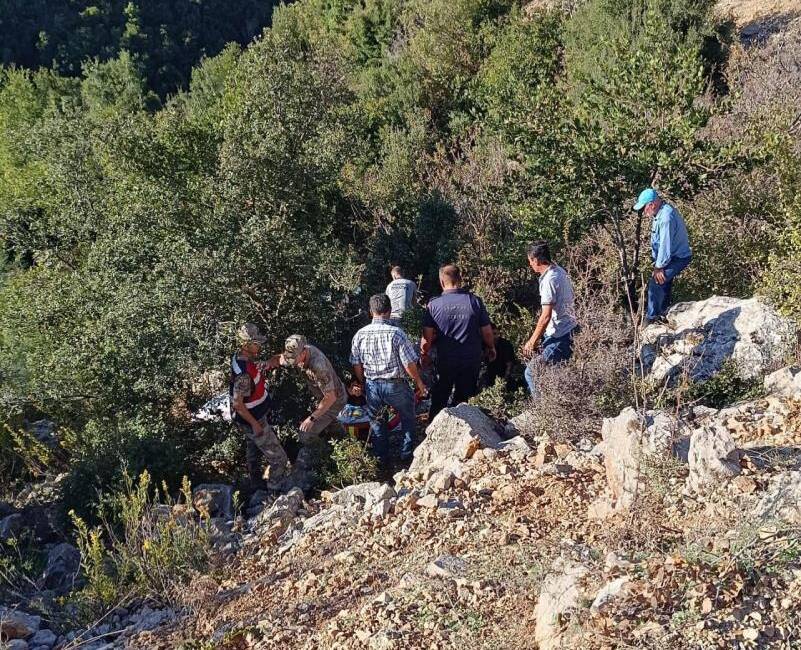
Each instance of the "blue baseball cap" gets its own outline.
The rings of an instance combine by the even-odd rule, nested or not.
[[[659,198],[658,192],[652,188],[647,188],[640,193],[637,200],[636,204],[633,206],[633,210],[637,211],[642,209],[649,203]]]

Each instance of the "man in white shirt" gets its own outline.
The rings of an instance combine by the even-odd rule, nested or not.
[[[573,338],[578,324],[575,313],[573,287],[570,279],[565,270],[552,260],[547,242],[539,241],[530,245],[527,252],[529,265],[533,271],[539,275],[539,289],[542,311],[533,334],[523,347],[524,356],[532,356],[541,346],[541,350],[534,363],[528,365],[525,371],[525,378],[532,395],[536,396],[534,369],[535,363],[555,364],[568,360],[572,355]]]
[[[390,299],[391,305],[391,320],[394,325],[399,325],[401,319],[405,311],[412,306],[417,289],[416,284],[412,281],[405,278],[405,273],[402,267],[398,266],[394,266],[391,270],[392,281],[387,286],[385,292]]]

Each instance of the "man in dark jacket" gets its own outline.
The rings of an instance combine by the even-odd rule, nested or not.
[[[424,313],[422,351],[427,356],[436,345],[436,370],[438,376],[431,390],[431,404],[429,414],[429,423],[448,403],[455,404],[466,401],[476,394],[482,358],[482,342],[489,362],[495,361],[496,355],[495,343],[488,313],[481,299],[462,287],[462,278],[460,270],[456,265],[448,264],[440,268],[439,279],[443,291],[441,296],[430,301]]]

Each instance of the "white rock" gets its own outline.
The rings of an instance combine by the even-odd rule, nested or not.
[[[348,486],[334,493],[331,497],[331,502],[346,508],[355,507],[366,510],[370,510],[376,503],[396,497],[396,493],[394,489],[386,483],[374,482],[367,482]]]
[[[764,519],[781,519],[792,525],[801,525],[801,471],[787,471],[772,477],[764,494],[755,511],[757,516]]]
[[[653,383],[660,384],[674,380],[685,372],[694,382],[710,378],[719,371],[728,358],[733,360],[741,377],[752,378],[761,375],[772,365],[786,357],[792,348],[794,331],[793,324],[770,306],[756,298],[746,299],[714,296],[706,300],[675,304],[667,314],[668,326],[652,325],[644,330],[641,360],[643,368]]]
[[[602,426],[603,448],[603,457],[608,485],[617,510],[624,510],[630,507],[640,490],[643,478],[641,468],[643,456],[650,454],[665,454],[669,452],[676,441],[680,439],[681,425],[674,417],[659,411],[650,411],[642,415],[629,406],[615,418],[605,418]]]
[[[523,452],[527,455],[534,452],[528,442],[520,435],[517,436],[500,442],[497,447],[499,451],[518,451]]]
[[[562,624],[565,616],[578,607],[582,597],[582,592],[579,584],[580,580],[588,571],[585,566],[565,560],[557,560],[549,574],[543,580],[535,612],[536,625],[535,630],[535,639],[540,650],[553,650],[557,648],[573,647],[565,643]]]
[[[414,458],[409,469],[410,473],[441,469],[447,467],[454,461],[461,462],[471,457],[476,450],[484,447],[495,448],[500,444],[500,438],[495,430],[494,422],[476,407],[460,403],[457,407],[443,409],[427,427],[425,440],[414,450]]]
[[[801,367],[795,366],[789,366],[776,371],[766,376],[764,380],[764,386],[767,393],[779,397],[793,398],[801,396]]]
[[[731,436],[727,429],[721,425],[717,425],[705,426],[693,432],[690,439],[689,454],[689,474],[687,478],[686,486],[689,492],[702,493],[720,484],[721,480],[733,478],[741,472],[739,462],[741,454],[737,449]]]
[[[590,608],[591,613],[595,614],[599,613],[610,603],[617,597],[625,594],[627,584],[630,580],[629,576],[623,576],[613,580],[602,587],[598,592]]]

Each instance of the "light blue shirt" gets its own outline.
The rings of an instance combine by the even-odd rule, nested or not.
[[[677,210],[669,204],[665,203],[653,219],[651,230],[651,250],[655,268],[661,269],[666,267],[671,261],[677,258],[690,258],[692,253],[689,243],[689,239],[685,223]]]

